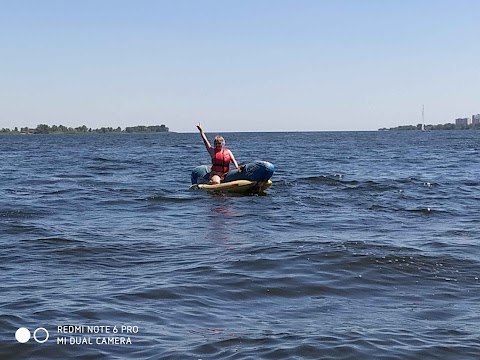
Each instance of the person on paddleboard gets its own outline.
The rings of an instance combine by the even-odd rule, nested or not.
[[[220,184],[228,172],[230,168],[230,162],[232,162],[237,170],[240,172],[243,170],[243,166],[239,166],[232,152],[228,149],[224,147],[225,141],[223,137],[219,135],[216,136],[214,140],[214,147],[212,147],[207,138],[201,126],[200,121],[197,126],[206,148],[212,160],[212,166],[210,174],[210,184]]]

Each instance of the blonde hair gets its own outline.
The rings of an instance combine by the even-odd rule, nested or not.
[[[215,136],[214,140],[214,144],[216,142],[221,142],[223,146],[224,144],[225,146],[225,141],[223,137],[219,135]]]

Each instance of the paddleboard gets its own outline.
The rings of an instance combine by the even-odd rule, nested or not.
[[[262,192],[272,185],[272,181],[270,180],[264,182],[245,180],[236,180],[232,181],[218,184],[195,184],[191,186],[191,189],[199,189],[214,192],[244,193],[260,193]]]

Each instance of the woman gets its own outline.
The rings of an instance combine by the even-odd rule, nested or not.
[[[237,162],[234,156],[230,150],[224,147],[225,141],[222,136],[217,135],[214,140],[214,147],[211,146],[208,140],[205,135],[200,123],[199,121],[197,127],[200,132],[202,138],[206,148],[212,160],[212,166],[210,176],[210,184],[220,184],[228,172],[230,168],[230,163],[231,161],[239,172],[244,168],[238,166]]]

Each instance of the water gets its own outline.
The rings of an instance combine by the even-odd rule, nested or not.
[[[45,136],[0,136],[0,359],[478,359],[480,356],[480,131],[225,134],[227,144],[240,162],[261,159],[273,162],[277,168],[266,196],[222,196],[189,190],[190,169],[209,160],[198,134],[45,135]],[[45,343],[15,341],[15,330],[25,326],[32,333],[42,327],[50,333]],[[84,326],[84,329],[59,332],[59,325]],[[35,334],[41,342],[47,338],[43,328]],[[103,344],[102,341],[129,341],[129,343]],[[70,344],[70,340],[93,343]]]

